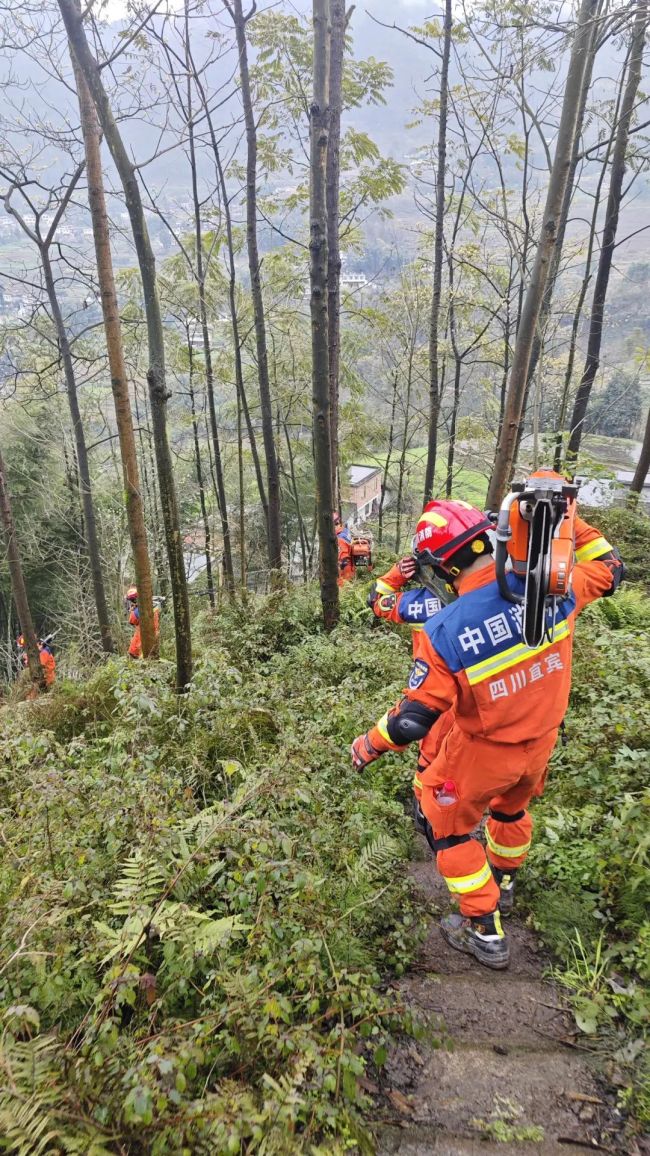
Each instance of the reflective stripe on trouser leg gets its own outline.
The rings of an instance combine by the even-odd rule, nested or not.
[[[472,838],[458,846],[439,852],[437,856],[437,866],[453,897],[458,899],[462,914],[468,916],[483,915],[495,911],[499,898],[499,888],[493,876],[483,847],[476,839]]]
[[[506,822],[498,820],[490,816],[487,821],[485,830],[488,856],[490,861],[494,866],[504,869],[515,869],[522,865],[525,860],[531,845],[533,823],[532,818],[527,811],[522,817],[513,822]]]

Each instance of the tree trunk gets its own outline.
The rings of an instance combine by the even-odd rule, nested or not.
[[[196,276],[199,306],[199,319],[201,328],[205,370],[205,381],[213,448],[216,483],[216,494],[220,517],[223,541],[223,563],[225,586],[230,594],[234,593],[234,577],[230,531],[226,498],[223,464],[215,404],[212,353],[207,314],[200,200],[199,198],[192,102],[192,80],[190,68],[191,62],[189,50],[189,13],[187,0],[185,6],[185,45],[187,80],[187,123],[195,233],[196,263]]]
[[[211,541],[210,526],[206,503],[200,447],[200,443],[193,385],[194,370],[192,342],[189,331],[187,331],[187,344],[189,363],[189,380],[188,385],[190,401],[195,456],[196,474],[202,520],[204,529],[205,549],[206,575],[210,605],[214,610],[215,604],[212,564],[210,551]]]
[[[299,535],[303,573],[303,582],[307,582],[308,578],[307,567],[307,537],[301,510],[295,467],[295,461],[288,429],[287,421],[284,420],[283,425],[289,463],[290,473],[290,481],[293,494],[299,528]]]
[[[337,497],[339,492],[338,473],[338,425],[339,403],[340,331],[340,282],[341,264],[339,230],[340,170],[340,154],[342,99],[342,81],[346,26],[345,0],[330,0],[330,22],[329,133],[327,152],[326,174],[328,265],[328,334],[330,401],[330,430],[332,465],[332,492]]]
[[[281,571],[282,563],[279,474],[273,426],[273,414],[269,380],[265,317],[262,293],[257,233],[257,132],[251,94],[247,52],[246,24],[254,10],[244,17],[241,0],[225,1],[234,24],[238,48],[241,91],[247,141],[246,198],[246,230],[256,342],[262,428],[266,462],[268,505],[267,531],[270,571]]]
[[[628,498],[628,506],[636,506],[650,469],[650,411],[649,409],[642,446],[640,455],[630,488],[630,494]]]
[[[383,536],[383,516],[389,471],[395,440],[395,421],[397,405],[399,372],[397,368],[394,374],[387,451],[384,466],[380,495],[378,518],[378,546],[382,546]]]
[[[268,527],[269,511],[255,434],[252,423],[244,382],[236,298],[236,274],[232,219],[221,156],[209,106],[200,77],[192,61],[193,77],[201,97],[202,106],[208,126],[225,221],[228,261],[228,295],[233,341],[233,348],[238,405],[242,410],[246,425],[261,503],[263,509],[265,521]]]
[[[313,50],[313,97],[310,109],[310,258],[313,408],[313,434],[320,559],[320,586],[325,628],[330,631],[339,619],[338,552],[333,523],[333,502],[330,435],[330,415],[327,277],[328,269],[327,234],[327,179],[329,58],[328,0],[313,0],[314,45]]]
[[[549,181],[542,228],[530,281],[526,292],[515,346],[501,434],[487,496],[487,509],[498,510],[514,467],[518,431],[521,422],[530,361],[546,284],[553,257],[564,197],[572,160],[579,104],[592,30],[591,22],[600,0],[582,0],[567,77],[553,165]]]
[[[593,297],[585,364],[574,404],[566,460],[569,467],[575,464],[580,447],[586,413],[593,385],[599,366],[606,298],[616,238],[620,208],[623,194],[623,182],[630,125],[641,76],[645,38],[648,21],[647,0],[639,0],[633,28],[627,81],[616,132],[612,161],[609,191]]]
[[[45,681],[44,670],[40,661],[38,642],[34,627],[25,584],[19,547],[16,535],[7,480],[7,472],[3,457],[0,451],[0,518],[3,527],[12,592],[22,634],[24,638],[30,676],[33,684],[45,691]]]
[[[447,470],[445,492],[447,500],[451,498],[453,486],[453,477],[457,423],[460,398],[460,390],[462,363],[462,359],[457,349],[454,348],[455,367],[454,374],[454,398],[450,424],[447,460]]]
[[[145,428],[141,419],[139,398],[137,381],[134,381],[133,398],[139,447],[140,465],[139,472],[142,478],[143,488],[143,505],[145,516],[148,508],[150,514],[152,531],[148,539],[150,552],[153,556],[155,584],[163,596],[167,597],[168,585],[167,574],[160,544],[162,536],[160,526],[159,506],[155,481],[155,464],[152,457],[146,392],[142,393],[145,409],[144,419],[146,423]]]
[[[546,286],[533,346],[528,374],[528,391],[530,390],[540,356],[544,332],[550,313],[555,286],[559,271],[564,241],[574,189],[575,177],[580,156],[584,118],[598,44],[598,20],[603,4],[603,0],[599,0],[591,28],[591,33],[587,50],[587,58],[580,92],[571,162],[564,195],[553,256]],[[526,407],[524,403],[524,415]]]
[[[415,351],[417,345],[419,324],[417,318],[415,324],[411,323],[409,333],[409,349],[407,361],[407,368],[406,391],[404,399],[404,423],[398,470],[398,481],[396,497],[395,551],[399,552],[401,545],[401,529],[402,507],[404,488],[404,479],[407,472],[406,461],[406,455],[409,444],[409,427],[413,381],[413,367]]]
[[[510,362],[511,342],[511,320],[510,295],[513,283],[512,270],[512,262],[511,262],[506,301],[506,309],[504,321],[504,358],[499,397],[499,415],[496,441],[499,442],[502,430]]]
[[[563,453],[563,435],[573,375],[579,328],[588,287],[591,280],[591,272],[594,249],[597,233],[597,222],[601,199],[602,189],[614,140],[610,137],[607,146],[595,192],[589,234],[584,273],[581,287],[572,320],[571,334],[559,413],[556,425],[554,452],[554,470],[561,472]],[[618,121],[625,78],[623,74],[613,120]]]
[[[97,63],[90,51],[80,15],[75,9],[74,0],[58,0],[69,40],[92,96],[103,132],[122,183],[141,275],[148,336],[149,367],[147,375],[162,513],[173,599],[176,645],[176,681],[178,691],[184,691],[192,678],[192,650],[189,602],[183,557],[183,549],[178,507],[166,421],[167,392],[162,318],[156,280],[155,261],[149,238],[137,177],[112,112]]]
[[[127,520],[137,589],[143,658],[156,652],[153,604],[153,588],[142,497],[138,469],[135,437],[130,401],[110,243],[108,219],[101,161],[100,130],[96,112],[89,90],[75,57],[71,52],[77,90],[85,152],[89,199],[105,333],[121,458]]]
[[[68,401],[73,429],[79,478],[79,486],[84,522],[84,535],[89,559],[93,590],[103,651],[111,654],[114,650],[105,590],[86,443],[82,420],[78,402],[76,382],[71,350],[56,291],[48,244],[40,244],[40,254],[48,297],[57,336],[60,355],[63,366]]]
[[[452,31],[452,0],[445,0],[444,33],[439,96],[439,128],[437,152],[436,195],[436,210],[434,240],[434,262],[429,341],[429,360],[430,380],[428,448],[425,478],[424,499],[425,504],[433,498],[437,449],[437,438],[441,393],[439,359],[439,327],[442,287],[446,166],[448,103],[448,78]]]

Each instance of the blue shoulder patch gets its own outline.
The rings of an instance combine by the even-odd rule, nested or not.
[[[420,688],[425,680],[429,672],[429,665],[421,659],[416,659],[412,665],[408,681],[408,688],[412,690],[416,690]]]
[[[402,620],[407,623],[422,624],[442,611],[444,603],[436,596],[431,594],[427,588],[415,588],[405,592],[399,596],[399,613]]]

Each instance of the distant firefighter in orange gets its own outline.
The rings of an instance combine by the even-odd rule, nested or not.
[[[140,616],[138,605],[138,592],[136,587],[132,586],[127,591],[126,598],[129,608],[129,624],[135,628],[128,650],[129,656],[135,659],[142,659]],[[154,600],[154,627],[156,640],[158,639],[160,630],[160,607]]]

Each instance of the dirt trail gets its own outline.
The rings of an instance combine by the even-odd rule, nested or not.
[[[553,983],[542,977],[547,961],[534,935],[515,918],[508,921],[512,957],[508,971],[493,973],[444,943],[434,918],[418,963],[398,985],[404,1003],[426,1026],[422,1039],[397,1044],[387,1060],[377,1147],[380,1156],[538,1156],[568,1156],[589,1150],[637,1156],[641,1149],[620,1140],[621,1119],[600,1079],[593,1055],[572,1045],[572,1020],[561,1008],[561,997]],[[424,907],[435,915],[451,908],[446,888],[430,859],[412,865],[413,882]]]

